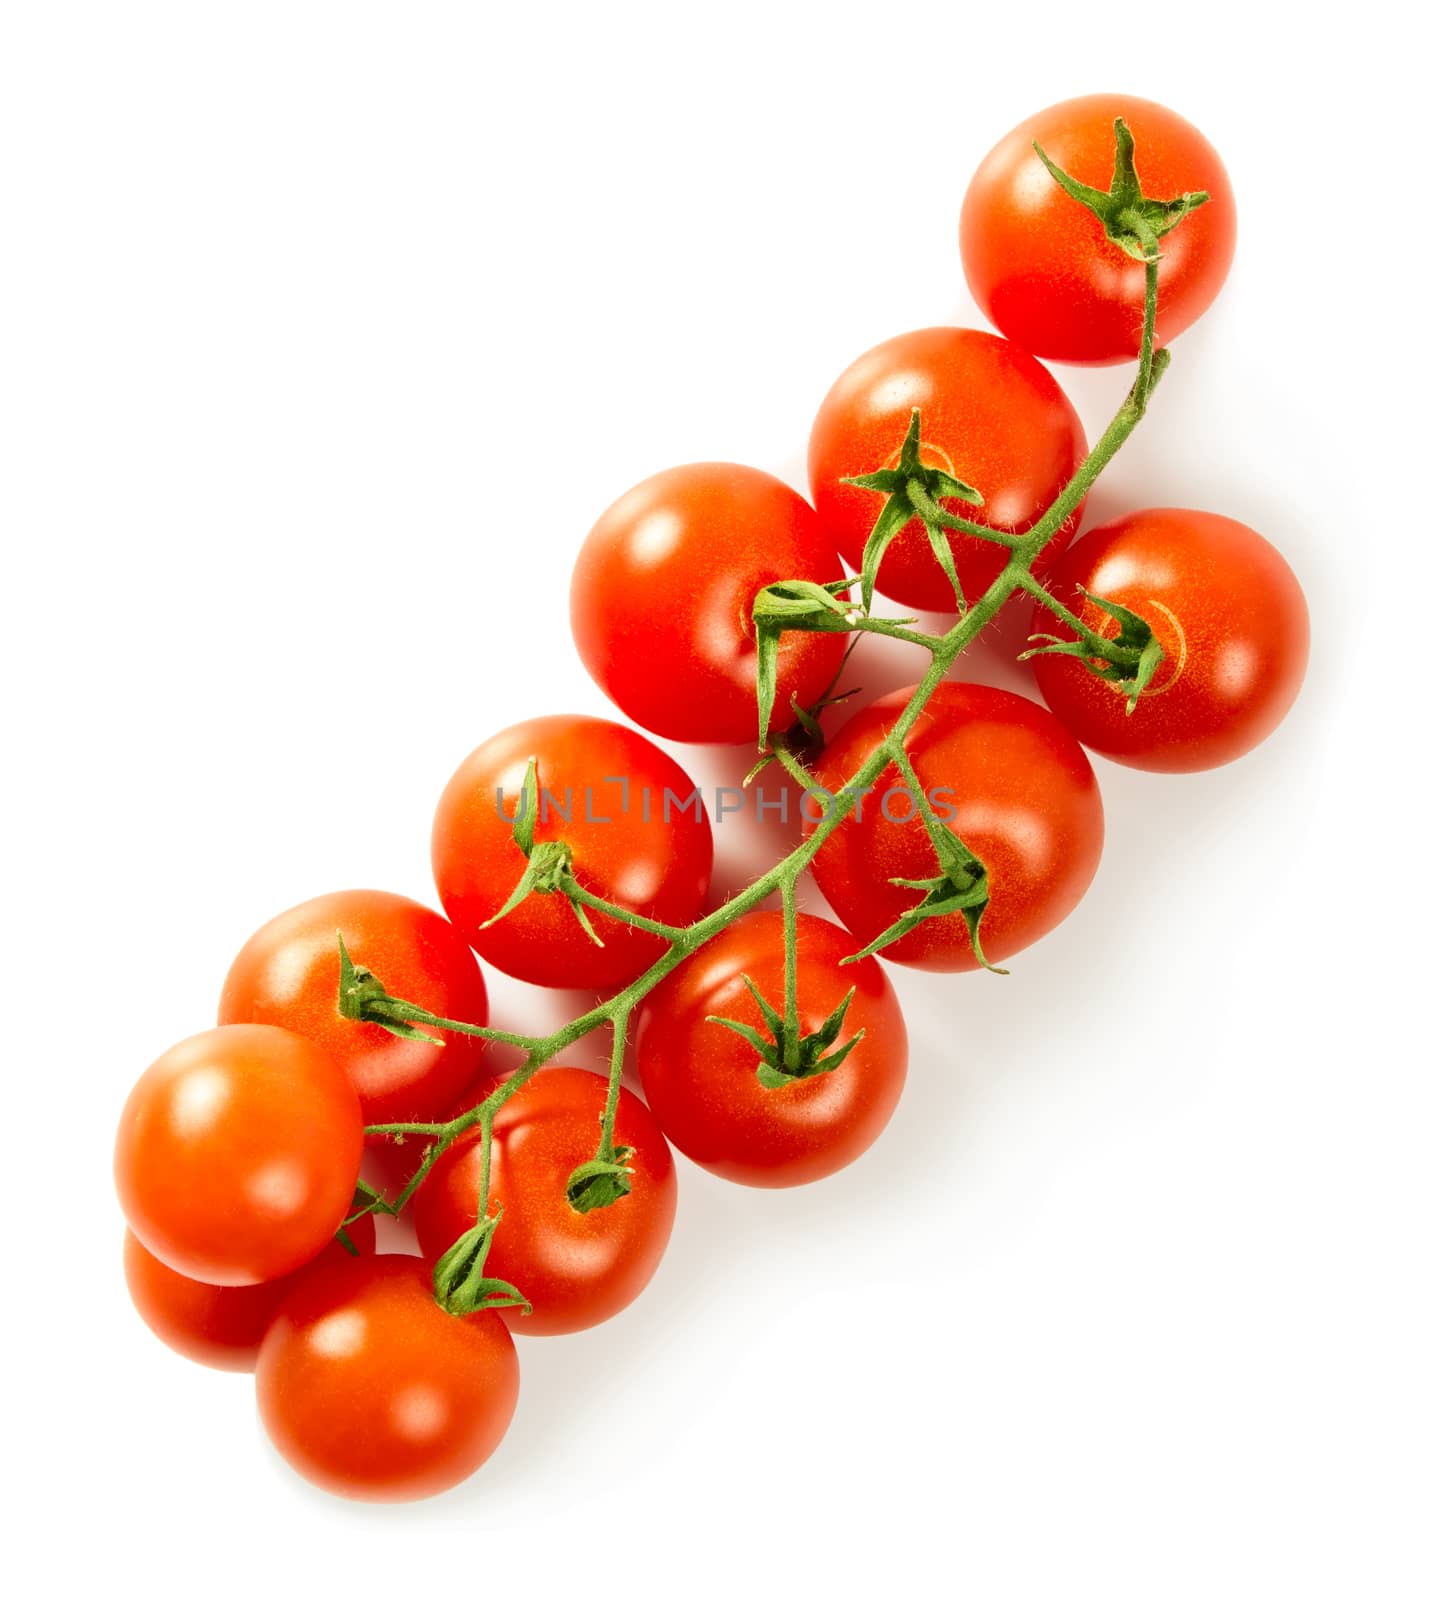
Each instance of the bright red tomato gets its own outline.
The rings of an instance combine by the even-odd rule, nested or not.
[[[676,1206],[676,1178],[670,1150],[644,1103],[623,1087],[615,1123],[615,1143],[633,1148],[631,1192],[606,1207],[576,1212],[565,1195],[571,1173],[595,1155],[608,1084],[600,1075],[575,1067],[543,1069],[499,1109],[494,1121],[488,1199],[504,1211],[487,1256],[487,1273],[513,1283],[533,1304],[530,1316],[514,1308],[500,1313],[518,1333],[557,1334],[584,1330],[614,1315],[636,1298],[652,1277],[670,1237]],[[477,1221],[481,1138],[475,1129],[446,1150],[417,1192],[412,1210],[423,1255],[434,1262]]]
[[[198,1034],[172,1047],[144,1072],[123,1108],[115,1151],[115,1181],[126,1221],[141,1243],[173,1270],[208,1283],[232,1286],[265,1282],[295,1270],[319,1254],[351,1209],[362,1154],[363,1122],[357,1096],[343,1069],[308,1039],[268,1025],[233,1025]]]
[[[977,170],[963,201],[959,241],[965,273],[975,301],[1000,331],[1042,358],[1081,364],[1114,364],[1136,359],[1141,341],[1146,267],[1108,238],[1096,216],[1061,188],[1032,148],[1036,141],[1058,167],[1092,188],[1109,191],[1115,160],[1114,118],[1123,117],[1136,141],[1135,165],[1145,198],[1166,201],[1200,190],[1210,193],[1210,200],[1162,237],[1155,345],[1168,344],[1207,309],[1226,280],[1237,236],[1235,204],[1227,173],[1213,147],[1190,123],[1159,104],[1125,95],[1095,95],[1064,101],[1026,120],[1002,139]]]
[[[514,1414],[519,1384],[518,1360],[510,1333],[492,1310],[454,1317],[435,1304],[429,1268],[415,1257],[391,1255],[310,1271],[283,1303],[263,1342],[257,1368],[257,1399],[262,1421],[274,1445],[291,1466],[312,1483],[344,1497],[377,1501],[414,1500],[439,1493],[470,1477],[496,1449]]]
[[[630,718],[662,737],[681,741],[727,744],[757,741],[758,717],[755,689],[758,656],[751,610],[757,591],[780,579],[799,578],[824,584],[844,577],[829,537],[809,504],[780,480],[750,467],[703,462],[664,471],[629,490],[603,514],[582,547],[572,580],[572,622],[577,648],[591,676]],[[777,732],[793,723],[792,696],[806,709],[826,692],[841,661],[846,641],[840,634],[784,633],[778,655],[778,692],[770,725]]]
[[[879,493],[842,481],[897,466],[913,408],[921,412],[921,463],[943,469],[983,494],[982,506],[946,499],[945,510],[1010,533],[1027,530],[1054,501],[1087,453],[1086,437],[1078,415],[1053,377],[1024,348],[979,330],[939,327],[903,334],[875,347],[853,363],[831,387],[815,420],[809,444],[809,477],[820,518],[845,561],[858,570],[869,535],[885,502]],[[907,606],[952,612],[957,605],[948,577],[938,565],[922,525],[916,520],[894,539],[883,558],[877,585],[881,592]],[[951,532],[949,540],[962,589],[969,601],[977,600],[1004,565],[1005,549],[975,536]],[[1045,557],[1066,547],[1081,513],[1077,510],[1051,542]]]
[[[681,767],[644,737],[625,727],[597,718],[559,714],[523,722],[493,736],[465,759],[442,795],[433,825],[432,856],[436,886],[448,917],[486,961],[517,978],[545,986],[600,990],[618,989],[643,972],[667,947],[662,937],[589,912],[593,926],[605,942],[600,947],[586,935],[562,893],[534,894],[489,928],[481,925],[503,907],[523,873],[525,861],[513,839],[511,818],[519,807],[529,760],[535,757],[541,794],[535,840],[564,840],[572,847],[574,875],[584,888],[641,916],[676,925],[693,921],[703,908],[712,868],[712,833],[706,805]]]
[[[947,681],[940,686],[904,741],[922,785],[941,821],[982,861],[988,873],[990,899],[979,926],[985,957],[997,964],[1042,937],[1061,921],[1082,897],[1097,868],[1103,844],[1103,810],[1095,777],[1084,753],[1061,722],[1035,703],[1005,690]],[[891,884],[890,879],[926,880],[940,873],[933,846],[897,771],[888,768],[882,778],[854,804],[817,854],[811,870],[830,903],[861,944],[867,944],[923,898],[920,891]],[[814,767],[820,784],[838,795],[882,741],[912,693],[906,688],[861,710],[840,729]],[[964,916],[957,913],[928,919],[879,953],[908,965],[944,971],[977,968]]]
[[[370,969],[393,995],[412,1001],[441,1016],[485,1025],[488,1014],[486,990],[475,958],[465,939],[439,914],[406,897],[380,891],[352,889],[312,899],[274,918],[254,934],[234,960],[223,987],[218,1016],[219,1023],[271,1023],[310,1038],[348,1071],[368,1123],[432,1120],[479,1071],[484,1046],[481,1040],[454,1033],[436,1035],[443,1043],[403,1039],[374,1024],[360,1024],[341,1017],[337,1004],[340,963],[338,933],[344,938],[353,964]]]
[[[1208,512],[1151,508],[1090,530],[1050,574],[1049,587],[1096,632],[1111,638],[1118,624],[1078,592],[1081,588],[1126,607],[1150,624],[1164,655],[1130,715],[1123,694],[1070,657],[1038,656],[1032,662],[1045,701],[1085,745],[1127,765],[1165,772],[1197,771],[1228,763],[1259,744],[1281,721],[1301,688],[1309,649],[1309,623],[1305,599],[1292,571],[1273,545],[1239,521]],[[1068,639],[1069,628],[1042,605],[1035,614],[1034,631]]]
[[[902,1092],[908,1062],[905,1023],[889,979],[873,957],[841,968],[839,962],[859,949],[858,941],[833,923],[803,913],[797,923],[797,990],[800,1026],[806,1034],[818,1030],[851,989],[856,990],[835,1049],[862,1030],[863,1036],[841,1063],[827,1071],[770,1089],[758,1080],[759,1055],[748,1041],[708,1017],[731,1017],[770,1038],[768,1027],[744,981],[747,976],[781,1015],[785,1002],[782,912],[753,912],[725,930],[674,971],[643,1002],[638,1013],[638,1067],[650,1107],[668,1139],[683,1153],[722,1177],[765,1188],[812,1182],[849,1164],[873,1143],[889,1120]]]
[[[124,1247],[124,1268],[130,1296],[140,1316],[155,1335],[174,1350],[195,1362],[223,1371],[254,1371],[260,1344],[283,1299],[317,1265],[354,1259],[337,1239],[330,1242],[315,1262],[283,1277],[259,1284],[233,1287],[216,1286],[185,1277],[158,1260],[127,1229]],[[361,1256],[375,1255],[375,1224],[370,1214],[353,1223],[346,1232]]]

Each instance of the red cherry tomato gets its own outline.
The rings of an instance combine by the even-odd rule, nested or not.
[[[921,412],[921,463],[943,469],[984,495],[982,506],[946,499],[944,509],[1010,533],[1027,530],[1047,509],[1084,458],[1088,447],[1081,421],[1056,381],[1024,348],[979,330],[937,327],[896,336],[859,357],[833,384],[815,420],[809,444],[809,477],[820,518],[846,562],[858,570],[869,535],[885,502],[879,493],[842,481],[897,466],[913,408]],[[916,520],[894,539],[883,558],[876,585],[882,593],[911,607],[952,612],[957,604],[947,576],[937,562],[922,525]],[[1006,551],[976,536],[951,532],[949,540],[961,586],[969,601],[977,600],[1004,566]],[[1066,547],[1081,513],[1078,508],[1051,542],[1045,557]]]
[[[833,547],[812,508],[786,484],[755,468],[704,462],[667,470],[634,487],[605,512],[582,546],[572,581],[572,625],[579,654],[592,677],[629,717],[661,737],[682,741],[728,744],[757,740],[758,714],[755,692],[757,657],[752,610],[757,591],[780,579],[799,578],[824,584],[844,577]],[[788,632],[782,638],[778,658],[778,692],[770,727],[777,731],[792,724],[791,698],[806,708],[825,694],[841,661],[846,641],[841,635]]]
[[[724,1178],[766,1188],[811,1182],[847,1166],[874,1142],[888,1121],[902,1092],[907,1064],[907,1039],[902,1013],[884,969],[872,957],[841,968],[839,962],[859,949],[858,942],[833,923],[805,914],[797,919],[797,992],[800,1026],[806,1034],[818,1029],[849,991],[855,989],[838,1042],[840,1046],[861,1030],[864,1035],[840,1064],[823,1073],[770,1089],[758,1079],[759,1055],[748,1041],[708,1017],[719,1016],[745,1023],[769,1038],[768,1029],[743,979],[749,977],[780,1014],[785,1004],[782,912],[753,912],[718,935],[665,979],[643,1002],[638,1013],[638,1067],[650,1107],[668,1139],[693,1160]]]
[[[444,1017],[485,1024],[489,1015],[485,986],[475,958],[465,939],[439,914],[403,896],[374,890],[351,890],[319,896],[277,916],[255,933],[238,954],[224,982],[218,1017],[220,1023],[272,1023],[309,1038],[346,1069],[359,1096],[367,1123],[432,1120],[479,1072],[484,1042],[456,1033],[437,1035],[442,1044],[399,1038],[380,1026],[349,1021],[338,1013],[339,933],[355,966],[369,968],[392,993]]]
[[[1006,691],[973,684],[944,682],[906,737],[905,745],[934,811],[983,863],[988,873],[990,899],[979,925],[984,956],[997,963],[1036,941],[1058,924],[1079,901],[1094,875],[1103,847],[1103,812],[1097,784],[1085,754],[1061,722],[1034,702]],[[897,771],[891,768],[855,802],[815,857],[811,870],[829,902],[861,945],[870,942],[922,899],[921,891],[896,885],[890,879],[925,880],[940,873],[933,846]],[[906,688],[861,710],[839,730],[814,768],[820,784],[838,795],[881,743],[912,692]],[[907,965],[945,971],[977,968],[964,917],[957,913],[928,919],[879,953]]]
[[[1108,238],[1098,218],[1059,186],[1032,148],[1036,141],[1057,166],[1092,188],[1109,191],[1115,158],[1114,118],[1123,117],[1134,137],[1136,170],[1146,198],[1167,201],[1202,190],[1212,198],[1161,238],[1156,347],[1169,343],[1208,308],[1227,277],[1235,246],[1236,211],[1229,179],[1216,152],[1194,126],[1163,106],[1129,95],[1092,95],[1053,105],[1014,128],[984,160],[965,193],[960,224],[960,248],[966,277],[975,301],[1000,331],[1044,359],[1083,364],[1111,364],[1134,360],[1140,351],[1146,266]]]
[[[565,1193],[572,1172],[595,1155],[608,1084],[598,1075],[579,1068],[555,1067],[540,1072],[499,1109],[493,1124],[489,1201],[504,1210],[487,1257],[487,1273],[513,1283],[532,1303],[531,1315],[512,1308],[500,1314],[521,1334],[557,1334],[578,1331],[608,1319],[633,1301],[653,1276],[670,1236],[676,1207],[676,1179],[670,1149],[644,1103],[623,1087],[615,1123],[615,1143],[633,1148],[631,1192],[604,1207],[578,1213]],[[481,1166],[480,1134],[474,1129],[446,1150],[417,1192],[412,1210],[423,1255],[434,1262],[477,1221]]]
[[[279,1279],[253,1285],[225,1287],[200,1282],[177,1273],[153,1256],[128,1229],[125,1233],[124,1268],[131,1299],[144,1322],[160,1340],[190,1360],[222,1371],[254,1371],[261,1341],[282,1302],[305,1274],[321,1264],[354,1260],[337,1239],[327,1245],[315,1262]],[[346,1233],[361,1256],[375,1255],[375,1224],[368,1214],[349,1226]]]
[[[1111,638],[1118,625],[1078,590],[1121,604],[1147,621],[1161,646],[1162,659],[1131,714],[1119,687],[1101,680],[1072,658],[1039,655],[1032,662],[1045,701],[1071,732],[1089,747],[1127,765],[1165,772],[1199,771],[1232,761],[1262,741],[1284,717],[1301,686],[1310,645],[1307,606],[1295,576],[1275,547],[1247,526],[1225,516],[1183,509],[1153,509],[1137,512],[1089,531],[1067,554],[1050,575],[1049,587],[1096,632]],[[1035,612],[1034,631],[1071,639],[1068,626],[1042,605]]]
[[[274,1445],[292,1467],[311,1482],[343,1497],[379,1501],[413,1500],[442,1492],[473,1474],[497,1447],[515,1411],[519,1380],[517,1355],[509,1332],[492,1310],[454,1317],[435,1304],[429,1268],[414,1257],[384,1256],[309,1272],[283,1303],[260,1348],[256,1392],[261,1419]]]
[[[703,908],[712,868],[712,833],[706,805],[681,767],[639,733],[602,719],[558,714],[523,722],[494,735],[464,761],[441,796],[433,828],[432,859],[437,888],[448,917],[486,961],[517,978],[547,986],[601,990],[618,989],[638,976],[668,947],[662,938],[592,912],[588,914],[604,945],[596,945],[581,927],[563,893],[533,894],[489,928],[481,926],[501,909],[524,872],[525,860],[513,839],[511,818],[520,805],[529,759],[536,758],[540,795],[535,840],[565,840],[572,848],[575,877],[584,888],[641,916],[676,925],[694,920]]]
[[[123,1110],[115,1150],[115,1181],[126,1221],[141,1243],[173,1270],[208,1283],[232,1286],[265,1282],[295,1270],[319,1254],[351,1209],[361,1159],[363,1122],[355,1091],[342,1068],[310,1041],[274,1026],[233,1024],[194,1036],[170,1048],[140,1077]]]

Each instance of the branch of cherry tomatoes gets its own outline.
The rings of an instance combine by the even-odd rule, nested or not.
[[[671,469],[635,487],[605,512],[582,547],[572,585],[572,626],[584,664],[638,725],[673,741],[757,745],[758,762],[713,815],[742,808],[760,771],[775,765],[795,786],[766,805],[784,821],[795,800],[800,841],[761,876],[705,915],[713,856],[709,805],[680,765],[633,728],[591,717],[540,717],[497,734],[468,756],[441,796],[432,859],[445,918],[401,896],[354,890],[299,905],[254,934],[227,975],[216,1029],[175,1045],[141,1077],[123,1112],[115,1157],[132,1298],[160,1337],[201,1361],[256,1371],[259,1408],[276,1446],[306,1477],[344,1495],[402,1499],[441,1491],[476,1470],[507,1429],[519,1388],[513,1333],[573,1332],[612,1316],[643,1290],[664,1252],[677,1200],[672,1148],[725,1178],[772,1187],[816,1180],[850,1163],[882,1132],[902,1091],[908,1041],[881,957],[946,972],[992,967],[1050,931],[1082,897],[1101,855],[1103,807],[1084,749],[1156,771],[1198,770],[1235,758],[1267,735],[1288,709],[1303,676],[1309,629],[1300,588],[1274,547],[1232,519],[1180,508],[1142,511],[1073,539],[1088,491],[1143,417],[1170,360],[1164,344],[1207,309],[1233,256],[1235,213],[1225,169],[1198,131],[1161,106],[1104,95],[1053,107],[1009,134],[979,168],[964,201],[959,238],[970,289],[1004,336],[940,327],[890,340],[854,362],[824,398],[808,451],[813,505],[767,473],[718,462]],[[950,676],[963,651],[1020,594],[1035,608],[1029,659],[1046,705]],[[525,981],[610,995],[545,1036],[491,1028],[477,957]],[[919,682],[824,729],[854,644],[870,632],[926,652]],[[1135,365],[1126,399],[1094,447],[1042,358]],[[375,1256],[375,1214],[412,1215],[423,1258]],[[612,1033],[608,1078],[554,1062],[603,1025]],[[940,631],[872,612],[877,593],[950,619]],[[810,871],[840,922],[797,910],[803,873]],[[621,1083],[630,1037],[647,1104]],[[497,1046],[522,1059],[500,1079],[490,1064]]]

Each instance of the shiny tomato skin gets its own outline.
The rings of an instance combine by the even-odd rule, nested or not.
[[[135,1309],[152,1332],[173,1350],[198,1364],[225,1371],[254,1371],[260,1344],[279,1306],[304,1275],[320,1264],[354,1259],[335,1238],[313,1262],[281,1278],[254,1285],[222,1287],[187,1278],[167,1267],[126,1230],[123,1260],[127,1284]],[[369,1214],[348,1227],[348,1235],[361,1257],[375,1255],[375,1223]]]
[[[1041,358],[1090,366],[1135,361],[1142,336],[1145,266],[1107,238],[1096,216],[1062,190],[1032,149],[1036,140],[1056,165],[1093,188],[1109,191],[1114,162],[1114,118],[1123,116],[1134,137],[1137,172],[1146,198],[1168,200],[1201,190],[1212,198],[1161,238],[1156,347],[1170,343],[1210,306],[1228,275],[1236,241],[1236,208],[1227,172],[1215,150],[1195,127],[1162,105],[1132,96],[1100,93],[1051,106],[1014,128],[986,157],[969,185],[960,214],[960,249],[967,281],[976,303],[1002,333]]]
[[[519,1386],[518,1360],[511,1336],[494,1311],[452,1317],[434,1302],[430,1269],[415,1257],[390,1255],[309,1272],[283,1303],[262,1344],[257,1369],[257,1401],[262,1421],[275,1447],[294,1469],[315,1485],[344,1497],[374,1501],[414,1500],[441,1493],[468,1478],[491,1456],[513,1418]]]
[[[816,416],[809,444],[809,477],[819,516],[843,558],[856,570],[884,501],[879,493],[841,481],[896,466],[914,407],[921,412],[921,461],[928,467],[943,468],[984,495],[982,506],[949,499],[946,510],[1007,532],[1025,531],[1048,508],[1088,452],[1082,422],[1057,382],[1024,348],[981,330],[937,326],[896,336],[862,355],[833,383]],[[946,574],[938,565],[924,530],[917,520],[896,537],[884,555],[877,586],[882,593],[907,606],[950,612],[957,605]],[[978,599],[1004,566],[1006,550],[974,536],[953,532],[950,543],[962,588],[970,602]],[[1045,551],[1044,564],[1069,543],[1083,507],[1074,511]]]
[[[721,1177],[757,1187],[785,1187],[814,1181],[846,1167],[876,1140],[899,1102],[907,1067],[907,1035],[901,1010],[886,972],[873,957],[841,968],[839,962],[859,949],[858,941],[833,922],[800,913],[797,925],[799,1023],[806,1033],[817,1030],[850,990],[856,990],[838,1043],[864,1032],[844,1062],[827,1072],[771,1089],[757,1080],[759,1057],[747,1040],[707,1017],[723,1015],[769,1034],[744,980],[747,975],[781,1014],[785,1004],[782,912],[752,912],[718,935],[667,977],[644,1001],[638,1011],[637,1061],[644,1091],[665,1136],[684,1154]]]
[[[1108,638],[1117,630],[1113,620],[1079,593],[1079,587],[1129,608],[1150,623],[1164,656],[1131,714],[1120,691],[1088,672],[1078,661],[1058,656],[1036,656],[1031,663],[1046,703],[1084,745],[1126,765],[1162,772],[1199,771],[1231,762],[1259,744],[1283,719],[1301,687],[1309,651],[1309,618],[1301,586],[1277,549],[1247,525],[1216,513],[1161,507],[1133,513],[1086,533],[1050,574],[1049,588],[1090,626]],[[1034,631],[1066,638],[1068,626],[1041,605],[1034,618]]]
[[[115,1151],[115,1180],[126,1222],[146,1249],[178,1273],[210,1283],[231,1286],[265,1282],[295,1270],[319,1254],[351,1209],[362,1154],[363,1122],[358,1100],[344,1069],[310,1041],[272,1025],[223,1026],[188,1038],[164,1053],[140,1078],[123,1108]]]
[[[438,1034],[441,1044],[400,1038],[378,1025],[351,1022],[340,1015],[337,1002],[340,970],[339,933],[355,966],[370,969],[393,995],[415,1003],[440,1016],[485,1025],[489,1013],[484,980],[469,944],[441,915],[406,897],[377,890],[348,890],[316,897],[278,915],[257,931],[237,955],[224,982],[217,1021],[271,1023],[309,1038],[345,1068],[359,1096],[366,1123],[432,1120],[479,1071],[484,1048],[483,1041],[455,1033]]]
[[[1041,706],[1014,693],[980,685],[945,681],[935,693],[904,741],[922,785],[950,829],[985,863],[991,896],[979,927],[985,956],[996,965],[1047,934],[1077,904],[1094,876],[1103,846],[1103,812],[1098,786],[1085,753],[1061,722]],[[925,879],[938,875],[937,859],[921,820],[910,818],[900,775],[888,768],[883,776],[847,813],[815,857],[811,870],[834,910],[860,944],[868,944],[922,897],[919,891],[890,884],[890,878]],[[906,688],[862,709],[836,733],[814,769],[820,783],[838,795],[878,746],[913,692]],[[907,965],[941,971],[978,969],[962,914],[928,919],[879,954]]]
[[[643,1102],[624,1086],[615,1121],[615,1143],[634,1148],[632,1192],[604,1207],[579,1214],[565,1198],[570,1174],[595,1155],[607,1087],[606,1078],[579,1068],[551,1067],[540,1072],[498,1110],[494,1123],[488,1199],[504,1211],[487,1256],[487,1273],[513,1283],[533,1304],[530,1315],[513,1308],[501,1313],[517,1333],[546,1335],[576,1332],[604,1321],[631,1303],[650,1281],[668,1243],[676,1209],[676,1176],[669,1146]],[[423,1256],[434,1263],[477,1219],[481,1139],[475,1129],[457,1140],[441,1157],[415,1195],[413,1215]]]
[[[629,718],[661,737],[686,742],[730,744],[756,741],[759,726],[755,693],[757,657],[751,610],[758,590],[781,579],[802,578],[824,584],[844,577],[829,538],[809,503],[781,481],[755,468],[724,463],[699,463],[666,470],[635,486],[605,511],[582,546],[572,580],[571,611],[576,648],[592,677]],[[846,641],[840,634],[785,633],[778,655],[778,692],[770,726],[777,732],[793,723],[792,696],[807,708],[825,694],[842,659]]]
[[[564,807],[571,792],[571,820],[542,795],[534,839],[565,839],[573,849],[573,870],[583,888],[651,919],[679,925],[694,920],[703,908],[712,869],[712,833],[706,805],[669,805],[668,792],[686,801],[695,786],[681,767],[640,733],[603,719],[572,715],[533,718],[497,733],[467,757],[448,784],[438,804],[431,841],[436,886],[449,919],[485,961],[524,981],[547,986],[605,991],[619,988],[638,976],[668,947],[662,937],[589,912],[594,927],[605,942],[601,947],[589,940],[562,893],[534,894],[488,929],[481,925],[501,909],[525,870],[525,860],[513,839],[511,819],[519,805],[530,757],[538,760],[538,784]]]

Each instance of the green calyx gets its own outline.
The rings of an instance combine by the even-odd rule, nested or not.
[[[926,532],[936,559],[948,577],[961,613],[967,609],[946,531],[962,523],[939,502],[947,498],[975,505],[983,505],[983,497],[977,490],[941,469],[925,467],[920,460],[920,411],[914,408],[898,466],[842,480],[846,483],[884,495],[885,503],[866,542],[861,567],[863,611],[870,610],[881,561],[890,543],[918,517]]]
[[[567,1201],[574,1211],[584,1214],[608,1206],[631,1193],[632,1168],[628,1164],[636,1153],[630,1146],[614,1146],[606,1156],[599,1156],[582,1164],[571,1174],[566,1187]]]
[[[1076,657],[1093,675],[1118,686],[1126,697],[1126,715],[1133,713],[1140,696],[1148,686],[1163,658],[1162,648],[1147,622],[1128,608],[1091,593],[1081,586],[1079,593],[1115,620],[1119,629],[1111,639],[1084,629],[1081,637],[1067,640],[1048,634],[1032,634],[1030,639],[1048,641],[1020,654],[1020,661],[1046,654]]]
[[[481,1310],[517,1307],[530,1314],[531,1304],[518,1288],[504,1280],[486,1275],[484,1270],[492,1236],[503,1214],[500,1208],[484,1216],[446,1251],[437,1262],[433,1276],[435,1299],[451,1315],[467,1315]]]
[[[570,893],[575,880],[572,871],[572,849],[565,840],[536,841],[535,830],[540,804],[540,791],[536,758],[530,758],[517,810],[512,820],[512,837],[528,863],[511,893],[500,909],[480,925],[484,930],[504,918],[533,893],[546,894],[561,892],[566,894],[579,924],[591,940],[600,947],[604,942],[593,926],[584,908]]]
[[[1210,200],[1208,192],[1192,192],[1167,201],[1145,198],[1135,167],[1133,137],[1123,118],[1114,119],[1115,165],[1108,193],[1081,183],[1057,166],[1036,141],[1033,148],[1053,178],[1069,196],[1096,214],[1109,238],[1134,259],[1147,263],[1159,261],[1161,239],[1195,210]]]
[[[932,815],[925,821],[941,870],[937,876],[919,880],[896,878],[888,880],[894,885],[919,891],[923,898],[859,952],[844,959],[846,964],[875,954],[930,918],[960,914],[965,920],[976,960],[987,970],[1004,975],[1006,970],[992,965],[985,956],[980,942],[980,922],[989,902],[988,872],[981,860],[960,839]]]
[[[854,580],[845,579],[824,586],[807,580],[788,580],[765,586],[754,599],[753,614],[757,651],[756,694],[759,716],[758,749],[766,755],[769,751],[770,724],[777,695],[777,661],[782,634],[787,631],[851,633],[854,629],[854,620],[860,608],[846,594]],[[817,716],[829,701],[804,709],[795,699],[791,704],[798,722],[808,733],[822,739]]]
[[[760,1058],[756,1076],[765,1088],[775,1089],[834,1070],[843,1062],[863,1037],[862,1029],[835,1050],[855,989],[851,988],[837,1007],[817,1030],[806,1035],[789,1029],[782,1015],[769,1003],[749,977],[743,978],[766,1024],[770,1037],[749,1025],[728,1017],[710,1016],[705,1020],[725,1026],[748,1041]]]
[[[338,997],[338,1013],[347,1020],[374,1024],[400,1038],[424,1041],[440,1049],[446,1041],[416,1026],[413,1019],[430,1015],[405,1001],[394,998],[368,968],[354,965],[340,930],[337,934],[340,962],[340,979]]]

